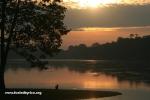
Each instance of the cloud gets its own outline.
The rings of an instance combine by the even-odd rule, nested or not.
[[[102,6],[113,4],[124,4],[137,5],[137,4],[141,5],[146,4],[150,4],[150,0],[94,0],[94,2],[97,2],[97,5]],[[93,2],[93,0],[63,0],[64,5],[68,7],[69,8],[80,9],[85,7],[87,3],[88,4]]]
[[[140,5],[126,5],[120,4],[118,5],[114,5],[103,7],[102,7],[95,9],[68,9],[65,20],[66,25],[70,27],[70,28],[74,28],[91,27],[131,27],[150,26],[150,4]]]
[[[74,29],[71,31],[93,31],[102,32],[100,31],[106,32],[119,31],[129,31],[130,33],[130,31],[134,32],[132,31],[141,32],[141,31],[147,33],[148,32],[149,34],[150,30],[150,26],[141,26],[139,27],[110,27],[112,28],[104,27],[86,27]]]

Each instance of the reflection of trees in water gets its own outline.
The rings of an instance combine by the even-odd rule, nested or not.
[[[23,69],[29,71],[34,68],[38,69],[40,71],[45,70],[48,68],[44,65],[40,66],[32,66],[31,63],[30,63],[25,60],[21,60],[17,61],[19,60],[15,61],[14,59],[14,61],[10,61],[8,62],[6,68],[6,72],[9,68],[10,69],[14,71],[18,70],[19,69]]]
[[[132,82],[139,82],[150,83],[150,73],[149,75],[150,69],[150,62],[134,61],[85,61],[87,60],[83,61],[83,60],[81,61],[49,61],[49,63],[46,67],[51,69],[52,68],[57,69],[55,70],[60,69],[66,68],[70,71],[76,72],[79,73],[84,73],[88,72],[97,73],[92,75],[96,76],[95,77],[100,75],[102,73],[106,75],[110,75],[118,78],[119,81],[122,81],[127,80],[131,82],[132,85]],[[14,70],[17,70],[19,68],[26,68],[24,69],[29,70],[31,69],[28,65],[27,63],[17,63],[17,65],[13,65],[16,67],[10,67]],[[38,69],[42,71],[44,69]],[[9,68],[8,66],[7,68]]]

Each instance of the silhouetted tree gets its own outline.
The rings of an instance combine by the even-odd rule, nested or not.
[[[130,38],[134,38],[134,34],[130,34]]]
[[[55,57],[55,58],[59,58],[64,59],[64,58],[71,59],[92,59],[113,60],[150,60],[150,52],[149,54],[150,48],[150,44],[149,46],[150,40],[150,36],[145,36],[141,37],[137,36],[136,37],[130,38],[131,37],[126,38],[120,37],[114,42],[102,44],[94,43],[92,46],[88,47],[86,45],[82,44],[75,46],[70,46],[68,50],[66,51],[64,51]]]
[[[1,55],[0,76],[0,90],[4,91],[5,89],[4,76],[5,67],[7,62],[7,56],[10,49],[14,51],[22,56],[33,65],[43,65],[39,58],[41,57],[44,58],[42,54],[47,54],[51,55],[58,52],[62,42],[62,38],[61,37],[69,32],[69,31],[66,27],[63,22],[65,15],[66,8],[60,4],[61,0],[1,0],[0,3],[0,16],[1,36],[0,38],[1,42],[0,47],[1,45]],[[33,54],[36,52],[40,52],[41,56],[40,54],[39,56]]]
[[[138,38],[139,37],[138,34],[135,34],[135,38]]]
[[[97,47],[101,45],[99,43],[95,43],[91,45],[93,46],[91,47]]]

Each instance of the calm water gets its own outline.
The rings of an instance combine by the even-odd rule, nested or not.
[[[8,67],[5,73],[5,76],[6,86],[10,88],[54,88],[55,84],[59,84],[60,88],[65,89],[79,89],[110,90],[120,91],[124,95],[113,97],[94,99],[87,99],[90,100],[150,100],[150,74],[149,76],[150,68],[149,63],[145,62],[125,61],[118,62],[112,61],[107,61],[85,60],[56,60],[58,61],[53,60],[49,61],[49,64],[45,67],[49,68],[46,70],[39,68],[33,67],[35,68],[30,68],[29,65],[22,60],[18,61],[9,61]]]

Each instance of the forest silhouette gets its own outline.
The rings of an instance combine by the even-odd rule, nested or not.
[[[57,58],[64,59],[91,59],[108,60],[149,60],[150,58],[150,52],[149,54],[150,48],[150,44],[149,46],[150,40],[150,35],[145,36],[141,37],[140,37],[135,34],[130,34],[130,37],[126,38],[120,37],[114,42],[102,44],[96,43],[95,42],[92,46],[88,47],[84,44],[82,44],[74,46],[69,46],[68,50],[64,50],[57,55],[52,58],[59,59]]]

